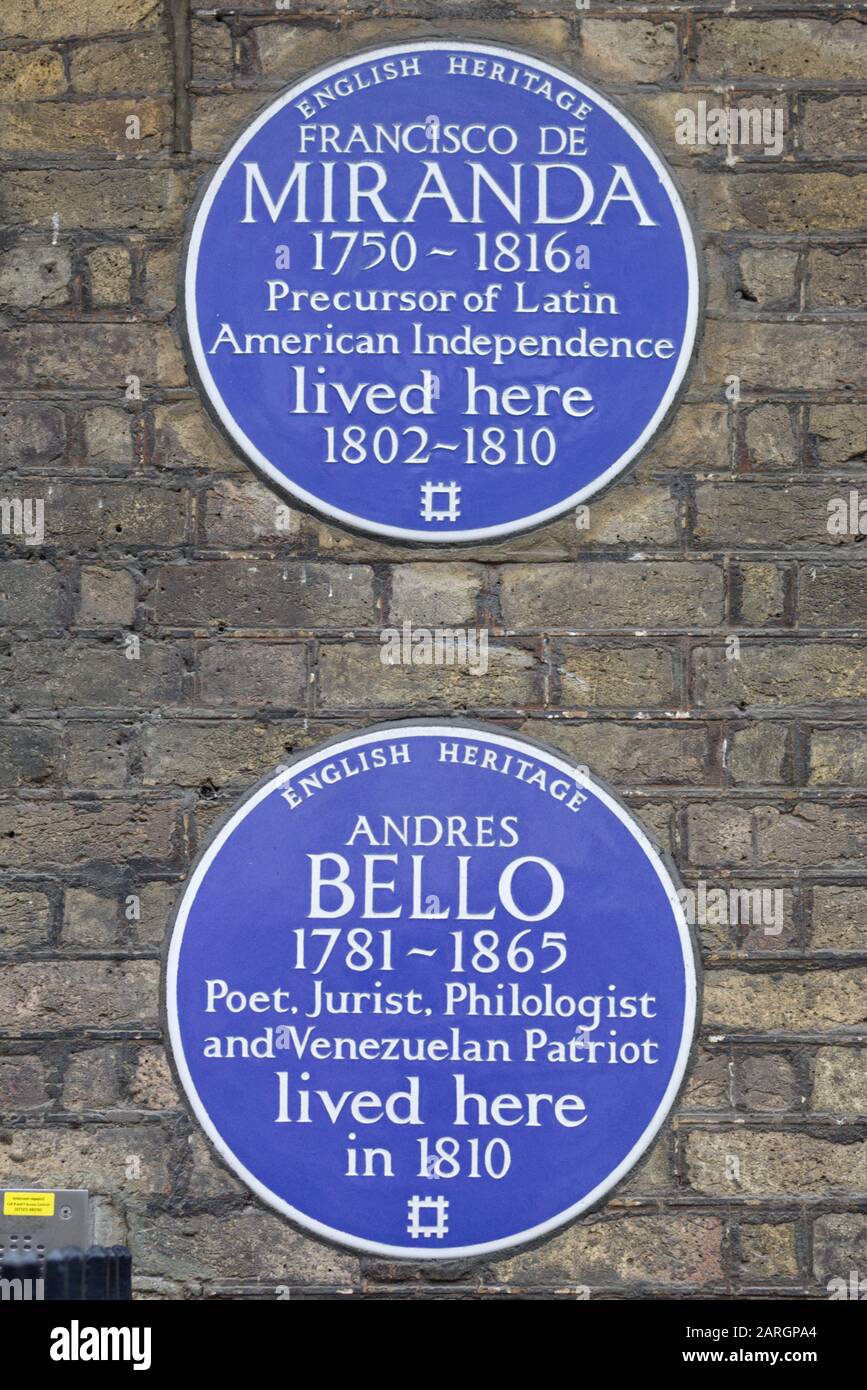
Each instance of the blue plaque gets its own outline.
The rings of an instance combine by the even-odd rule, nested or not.
[[[252,120],[214,172],[191,221],[184,272],[185,321],[192,367],[212,411],[245,459],[297,504],[363,532],[424,544],[484,541],[538,525],[595,495],[633,462],[664,422],[684,381],[696,337],[700,294],[695,238],[672,176],[648,137],[612,102],[574,75],[526,53],[473,42],[417,41],[354,55],[303,78]]]
[[[545,746],[512,733],[460,722],[417,721],[372,727],[304,754],[251,792],[217,830],[195,866],[178,908],[169,944],[165,1000],[172,1055],[191,1108],[222,1159],[266,1203],[316,1234],[362,1251],[420,1259],[486,1255],[541,1237],[601,1201],[644,1155],[675,1100],[687,1066],[696,1016],[696,960],[675,883],[660,854],[622,804],[593,777]]]

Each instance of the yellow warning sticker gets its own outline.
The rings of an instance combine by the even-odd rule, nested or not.
[[[21,1217],[49,1217],[55,1215],[55,1193],[49,1192],[5,1191],[3,1199],[3,1215]]]

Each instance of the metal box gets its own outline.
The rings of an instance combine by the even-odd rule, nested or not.
[[[87,1190],[44,1190],[22,1187],[0,1189],[0,1258],[12,1251],[27,1253],[32,1252],[41,1258],[54,1249],[72,1246],[86,1249],[90,1243],[90,1228]]]

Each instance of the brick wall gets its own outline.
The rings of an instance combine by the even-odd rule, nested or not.
[[[828,534],[828,500],[867,488],[867,356],[865,344],[867,5],[840,3],[629,3],[498,0],[293,0],[288,13],[259,0],[189,11],[185,0],[4,0],[0,10],[0,344],[2,496],[45,499],[45,544],[2,539],[0,990],[0,1183],[86,1185],[94,1195],[97,1239],[130,1241],[142,1297],[273,1296],[273,1287],[445,1296],[481,1287],[573,1297],[576,1283],[599,1295],[823,1296],[828,1278],[867,1271],[867,1054],[864,1050],[867,964],[866,568],[856,534]],[[158,1021],[159,952],[169,910],[194,851],[222,811],[273,763],[334,733],[393,715],[445,712],[497,721],[549,740],[611,780],[674,855],[686,884],[783,889],[786,916],[780,933],[704,925],[706,980],[702,1041],[689,1088],[649,1160],[602,1210],[535,1249],[495,1263],[416,1273],[325,1248],[269,1213],[210,1158],[169,1077]],[[589,532],[568,519],[494,548],[423,553],[359,539],[298,514],[281,527],[275,500],[218,438],[189,385],[176,329],[175,272],[182,226],[197,183],[246,116],[293,76],[368,43],[448,32],[530,47],[602,85],[652,130],[687,194],[703,236],[709,281],[707,325],[690,388],[672,424],[633,474],[592,507]],[[481,624],[491,630],[490,676],[380,664],[379,630],[404,620]],[[781,156],[677,145],[675,111],[727,98],[783,106],[787,133]]]

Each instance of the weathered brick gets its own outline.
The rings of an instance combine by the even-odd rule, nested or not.
[[[205,495],[204,539],[206,544],[237,549],[263,544],[284,547],[298,543],[301,536],[301,513],[291,508],[284,499],[255,480],[238,480],[220,479]]]
[[[596,545],[607,547],[626,544],[658,547],[675,546],[679,539],[679,522],[677,502],[668,486],[641,482],[629,479],[599,499],[591,502],[587,509],[587,528],[576,529],[580,548]]]
[[[732,922],[736,914],[729,910],[729,889],[688,874],[681,896],[681,900],[688,924],[693,928],[703,951],[708,953],[731,952],[735,947]]]
[[[738,805],[723,802],[715,805],[690,806],[687,811],[687,831],[689,838],[690,862],[697,864],[720,865],[743,865],[754,862],[754,825],[751,811]]]
[[[867,601],[867,565],[837,565],[811,564],[801,567],[798,610],[801,626],[863,628],[865,608]]]
[[[157,1046],[144,1046],[139,1049],[133,1074],[129,1082],[128,1093],[129,1103],[134,1107],[147,1110],[160,1110],[179,1109],[182,1103],[180,1095],[172,1077],[165,1050]]]
[[[308,684],[306,648],[300,643],[272,643],[233,641],[201,645],[198,656],[195,703],[210,707],[248,708],[255,709],[271,706],[284,709],[304,707],[307,701]]]
[[[817,885],[813,888],[812,943],[814,949],[831,950],[867,950],[867,888]]]
[[[193,185],[189,174],[171,169],[132,169],[101,169],[97,179],[89,169],[63,170],[59,169],[19,170],[5,174],[0,195],[0,214],[8,225],[50,227],[55,215],[63,228],[134,231],[179,229],[185,218]]]
[[[632,1173],[625,1179],[612,1201],[626,1205],[635,1200],[642,1200],[651,1197],[660,1197],[673,1191],[675,1186],[670,1150],[669,1136],[664,1130],[662,1136],[653,1143],[648,1153]]]
[[[852,248],[817,248],[810,253],[808,286],[809,302],[812,307],[825,308],[862,309],[867,301],[867,248],[861,246]],[[821,407],[815,407],[814,413],[821,422],[822,416]],[[836,407],[837,415],[844,411],[846,407]],[[861,407],[862,423],[865,407]],[[864,444],[864,429],[860,442]],[[855,407],[856,416],[859,410]]]
[[[661,468],[704,471],[728,469],[730,462],[726,407],[716,404],[694,404],[687,402],[681,404],[662,433],[655,439],[641,459],[638,474]]]
[[[232,809],[237,794],[233,791],[225,790],[215,795],[208,786],[196,799],[194,820],[191,826],[190,844],[197,850],[201,849],[217,830],[220,822]]]
[[[743,709],[822,703],[827,705],[863,701],[867,696],[867,657],[855,647],[829,643],[781,643],[741,640],[738,659],[727,659],[726,647],[697,647],[693,654],[695,702],[700,708],[734,704]]]
[[[867,1145],[839,1139],[835,1142],[806,1135],[743,1131],[695,1132],[686,1136],[685,1149],[688,1185],[693,1191],[724,1196],[747,1194],[753,1196],[771,1195],[824,1196],[858,1192],[867,1177]]]
[[[133,418],[129,411],[113,407],[101,406],[85,411],[84,428],[87,463],[90,468],[114,472],[125,471],[135,464],[135,445],[133,435]]]
[[[582,17],[580,23],[580,70],[590,78],[619,82],[657,82],[673,77],[678,57],[676,26],[669,22],[656,22],[643,19],[616,19]]]
[[[689,191],[698,217],[705,231],[755,230],[763,232],[806,232],[858,230],[861,223],[867,176],[857,173],[788,171],[784,172],[742,167],[727,173],[699,172],[691,168],[681,171],[681,181]]]
[[[687,817],[691,860],[698,864],[728,863],[736,865],[745,863],[806,865],[816,867],[837,863],[858,863],[867,848],[867,807],[842,807],[803,802],[781,808],[770,806],[751,808],[727,805],[711,806],[695,805],[688,808]]]
[[[182,697],[182,664],[180,654],[168,644],[142,640],[136,660],[126,657],[136,649],[125,645],[120,638],[103,642],[82,642],[68,644],[58,641],[31,641],[7,654],[0,654],[0,670],[5,688],[3,703],[31,709],[151,707],[180,701]]]
[[[29,888],[16,888],[0,885],[0,950],[7,951],[23,948],[38,948],[46,944],[51,923],[51,906],[49,898],[42,892]]]
[[[167,147],[171,131],[171,114],[168,102],[142,97],[113,100],[95,98],[86,102],[29,102],[7,103],[0,107],[0,153],[7,156],[33,153],[68,154],[110,153],[128,157],[153,152]],[[137,125],[130,124],[130,118],[135,118]]]
[[[142,729],[140,741],[142,776],[144,784],[158,786],[166,784],[195,787],[207,785],[220,788],[229,784],[245,789],[272,769],[284,764],[303,749],[314,746],[347,730],[338,724],[276,719],[235,719],[229,720],[161,720]],[[290,703],[284,688],[282,703]]]
[[[76,611],[76,622],[83,627],[106,625],[114,627],[131,626],[135,616],[135,579],[127,570],[108,568],[104,566],[86,566],[81,571],[78,603]]]
[[[52,485],[46,511],[46,527],[53,543],[74,546],[86,545],[105,549],[109,547],[178,546],[186,537],[186,501],[184,493],[179,487],[157,486],[147,483],[61,483]]]
[[[791,1224],[779,1223],[741,1224],[739,1235],[740,1247],[740,1275],[745,1283],[762,1284],[769,1280],[785,1279],[789,1280],[797,1278],[799,1271],[797,1255],[795,1229]]]
[[[390,16],[400,17],[410,15],[423,17],[430,0],[382,0],[380,8]],[[303,0],[303,5],[299,3],[298,10],[306,16],[321,22],[322,16],[331,17],[331,0]],[[527,0],[523,7],[529,13],[556,11],[564,0]],[[346,8],[347,20],[354,20],[357,15],[364,16],[369,10],[368,0],[347,0]],[[465,8],[465,0],[442,0],[439,10],[444,14],[453,14]],[[261,11],[261,0],[237,0],[234,8],[240,11]]]
[[[389,624],[411,623],[433,627],[471,624],[476,616],[477,601],[483,582],[483,572],[478,566],[458,564],[417,563],[395,566],[392,571],[392,592],[388,615]]]
[[[734,730],[731,735],[727,752],[727,764],[735,784],[758,785],[773,784],[785,781],[785,767],[789,732],[787,726],[776,722],[764,721]]]
[[[170,1190],[166,1136],[154,1125],[118,1127],[95,1124],[78,1128],[55,1127],[50,1130],[31,1128],[13,1130],[10,1142],[0,1150],[4,1184],[15,1185],[33,1184],[38,1187],[85,1188],[91,1192],[164,1194]]]
[[[704,483],[696,488],[696,517],[694,536],[697,543],[704,546],[757,547],[765,550],[785,546],[813,547],[830,543],[832,539],[828,532],[827,484],[818,486],[781,484],[772,486],[743,480]]]
[[[76,865],[93,861],[129,859],[172,859],[177,805],[169,802],[149,803],[112,801],[98,804],[88,800],[60,802],[0,802],[0,833],[6,842],[5,857],[8,866]]]
[[[150,601],[155,621],[163,626],[194,627],[231,626],[242,629],[279,629],[336,628],[344,625],[369,627],[380,624],[374,595],[371,570],[364,565],[349,566],[317,562],[216,560],[208,562],[164,566],[159,572]]]
[[[736,604],[738,622],[751,626],[780,625],[785,622],[785,577],[782,569],[771,563],[743,563],[738,566],[739,589]]]
[[[598,1286],[658,1283],[665,1285],[712,1284],[722,1278],[721,1253],[722,1224],[717,1217],[674,1215],[588,1220],[572,1226],[538,1248],[507,1259],[497,1265],[498,1278],[513,1285],[581,1285]]]
[[[120,1060],[116,1048],[112,1046],[85,1049],[73,1053],[67,1064],[63,1081],[62,1100],[64,1109],[75,1110],[102,1110],[119,1105],[121,1100]]]
[[[52,564],[37,560],[7,560],[0,562],[0,623],[10,626],[53,627],[62,617],[64,603],[61,576]],[[47,529],[50,530],[50,511]]]
[[[679,628],[717,624],[722,619],[722,570],[712,563],[684,562],[672,563],[595,561],[570,565],[517,565],[503,567],[501,600],[504,623],[509,630],[525,630],[529,628],[582,630],[656,627]]]
[[[115,1195],[113,1198],[103,1194],[95,1194],[90,1200],[90,1208],[92,1224],[92,1238],[94,1242],[102,1245],[121,1244],[127,1240],[128,1229],[121,1199]]]
[[[819,785],[865,785],[867,781],[867,737],[863,728],[857,726],[827,730],[813,730],[810,742],[809,782]]]
[[[146,785],[158,786],[166,784],[189,786],[236,784],[243,788],[264,776],[268,769],[288,760],[293,744],[293,733],[300,726],[287,722],[263,722],[246,719],[230,721],[161,720],[144,728],[141,735],[142,778]]]
[[[35,465],[49,465],[62,460],[65,449],[65,423],[62,411],[56,407],[35,402],[0,403],[0,462],[5,467],[26,469]]]
[[[29,724],[0,726],[0,784],[5,788],[37,785],[58,780],[62,759],[62,738],[59,728],[40,728]]]
[[[667,648],[647,645],[598,647],[581,643],[560,641],[554,647],[554,660],[559,677],[563,705],[584,709],[607,708],[672,709],[677,704],[674,652]]]
[[[859,328],[847,325],[744,322],[712,320],[707,323],[697,361],[695,385],[709,389],[722,389],[727,377],[734,375],[740,378],[741,389],[753,392],[787,390],[796,379],[801,390],[867,389],[867,363],[861,350]]]
[[[232,36],[228,24],[210,17],[206,19],[193,18],[191,27],[192,68],[194,80],[229,78],[233,70]]]
[[[864,95],[840,95],[832,99],[825,98],[805,99],[800,124],[800,138],[803,149],[812,156],[828,156],[863,157],[867,149],[865,134],[865,115],[867,111]]]
[[[178,343],[170,330],[160,325],[64,324],[32,323],[0,333],[0,388],[54,389],[58,386],[82,387],[103,392],[115,390],[120,394],[126,387],[126,377],[131,374],[140,377],[143,388],[150,385],[177,386],[185,384],[185,373]]]
[[[798,453],[794,416],[788,407],[780,405],[760,405],[747,411],[744,424],[744,447],[747,459],[754,468],[794,467]]]
[[[215,95],[201,95],[194,97],[191,132],[192,146],[194,153],[201,155],[213,155],[221,153],[243,127],[248,124],[251,117],[263,104],[262,92],[254,91]]]
[[[859,968],[842,971],[827,969],[808,970],[802,974],[754,972],[727,969],[708,971],[704,983],[703,1022],[705,1027],[717,1030],[765,1033],[777,1030],[798,1033],[806,1033],[849,1028],[862,1024],[864,1016],[864,990],[867,983],[867,970]]]
[[[684,1091],[679,1101],[680,1110],[729,1111],[732,1107],[732,1068],[727,1054],[719,1052],[709,1052],[699,1049],[692,1065]]]
[[[727,310],[735,287],[735,275],[727,249],[714,240],[707,239],[703,247],[705,275],[706,310]]]
[[[778,952],[801,949],[802,935],[799,906],[791,887],[787,885],[783,874],[782,880],[770,885],[740,878],[727,886],[728,908],[727,914],[734,927],[736,948],[742,957],[755,959],[766,958]],[[729,943],[724,949],[730,949]]]
[[[66,79],[61,53],[45,46],[27,51],[13,50],[0,53],[0,101],[15,101],[56,96],[66,89]]]
[[[347,38],[346,30],[324,25],[290,23],[257,25],[253,31],[258,62],[263,74],[270,79],[287,79],[307,72],[345,54]],[[384,19],[362,17],[355,19],[348,33],[355,48],[427,37],[440,38],[442,7],[433,23],[427,15],[411,18],[391,17]],[[505,37],[507,42],[519,48],[523,45],[538,51],[558,53],[565,49],[570,39],[569,26],[564,18],[515,14],[510,16]],[[498,20],[465,13],[461,4],[461,29],[463,37],[503,39],[503,24]],[[321,14],[324,20],[334,18],[327,5]]]
[[[72,87],[76,92],[90,94],[149,93],[170,91],[172,71],[171,57],[167,44],[158,36],[148,37],[134,37],[122,41],[104,40],[98,43],[79,45],[73,48],[70,55],[70,78]]]
[[[158,406],[154,411],[155,431],[155,463],[162,468],[195,468],[210,471],[216,468],[233,467],[243,472],[245,480],[249,480],[249,473],[232,452],[199,403],[186,401],[166,406]]]
[[[178,247],[170,245],[156,247],[149,252],[146,259],[143,282],[143,294],[145,307],[152,311],[167,315],[176,307],[177,297]]]
[[[135,892],[124,900],[123,908],[130,934],[137,949],[160,948],[163,942],[172,912],[179,896],[179,885],[171,882],[151,881],[135,885]],[[138,898],[138,908],[136,913],[135,904]]]
[[[244,1195],[246,1190],[242,1182],[219,1161],[211,1148],[200,1134],[194,1132],[188,1136],[187,1145],[190,1157],[187,1180],[188,1192],[197,1199],[227,1195]]]
[[[117,245],[106,245],[96,248],[88,257],[91,301],[94,306],[100,307],[126,303],[130,296],[131,264],[129,254],[125,247]]]
[[[16,1055],[12,1056],[0,1056],[0,1111],[10,1115],[37,1111],[47,1106],[49,1098],[46,1086],[46,1077],[42,1059],[36,1055]]]
[[[672,855],[674,850],[674,805],[670,802],[661,802],[648,799],[647,795],[639,790],[627,794],[624,799],[652,841],[656,843],[663,852]]]
[[[341,55],[345,44],[345,36],[333,26],[289,23],[256,25],[250,32],[260,70],[266,78],[285,79],[304,73]],[[366,33],[364,22],[353,26],[353,39],[373,43],[378,36],[375,31]],[[398,20],[394,25],[394,40],[399,41],[402,36]]]
[[[844,464],[862,462],[867,454],[867,404],[843,404],[826,406],[813,405],[810,410],[810,424],[808,438],[818,463],[828,467],[838,467]]]
[[[523,732],[554,745],[580,765],[587,765],[600,775],[619,784],[700,785],[707,781],[707,736],[703,727],[683,725],[626,724],[585,721],[567,724],[561,721],[532,720],[521,726]]]
[[[160,0],[66,0],[63,6],[58,7],[45,0],[6,0],[0,20],[0,37],[19,37],[33,39],[64,39],[71,35],[89,36],[100,33],[133,30],[148,30],[158,26],[161,14]]]
[[[848,1293],[852,1271],[858,1271],[857,1278],[861,1277],[860,1273],[867,1265],[867,1215],[853,1213],[834,1215],[823,1215],[815,1221],[813,1231],[813,1248],[814,1268],[817,1279],[823,1283],[834,1279],[843,1281]]]
[[[116,899],[97,894],[86,888],[68,888],[64,896],[64,906],[61,938],[64,946],[76,946],[93,949],[109,948],[117,942],[119,927],[118,905]]]
[[[795,1078],[791,1062],[786,1058],[775,1054],[763,1053],[756,1056],[746,1057],[743,1061],[741,1073],[743,1102],[749,1110],[764,1111],[787,1110],[791,1108],[795,1091]]]
[[[121,964],[99,960],[79,961],[41,961],[36,971],[30,963],[5,964],[0,981],[1,1016],[7,1022],[14,1018],[16,1030],[56,1031],[63,1033],[82,1028],[111,1028],[138,1025],[155,1025],[158,1014],[158,963],[149,961],[129,961]],[[85,1176],[85,1182],[75,1185],[90,1186]]]
[[[297,1233],[278,1217],[258,1208],[217,1215],[201,1214],[178,1217],[140,1212],[131,1224],[130,1241],[135,1267],[142,1273],[156,1272],[180,1279],[244,1279],[291,1285],[349,1285],[357,1271],[357,1259]]]
[[[466,561],[476,561],[492,564],[500,560],[525,559],[539,561],[568,559],[575,554],[578,544],[574,514],[543,527],[511,537],[504,541],[461,547],[460,558]],[[360,536],[309,517],[305,521],[308,540],[322,556],[339,556],[367,561],[379,560],[389,563],[395,560],[394,544]],[[442,558],[443,551],[433,546],[426,550],[413,548],[410,558],[417,560]]]
[[[711,89],[701,90],[685,91],[641,91],[624,95],[620,99],[625,107],[653,137],[667,158],[679,157],[681,161],[698,158],[723,165],[726,154],[726,145],[701,143],[688,132],[686,140],[679,132],[683,129],[684,113],[691,112],[693,119],[699,118],[699,104],[713,108],[720,104]]]
[[[0,254],[0,304],[23,309],[56,307],[69,303],[72,270],[70,250],[64,245],[53,246],[27,238]]]
[[[867,1054],[860,1048],[826,1047],[817,1051],[813,1075],[812,1109],[847,1116],[867,1116]]]
[[[770,248],[749,248],[742,252],[739,258],[739,276],[737,298],[748,303],[754,303],[764,308],[786,308],[795,307],[796,291],[796,277],[799,258],[797,252],[774,246]]]
[[[697,24],[699,70],[708,74],[738,77],[762,77],[810,79],[860,79],[863,75],[863,28],[857,20],[829,21],[822,19],[788,17],[784,18],[765,17],[757,19],[712,17]]]
[[[127,784],[128,733],[124,728],[102,721],[89,722],[76,720],[67,724],[66,775],[67,785],[71,788],[122,788]]]
[[[386,664],[381,659],[385,649],[378,644],[348,642],[344,644],[322,644],[319,662],[319,690],[323,709],[362,709],[406,707],[421,710],[427,707],[441,709],[515,708],[541,703],[541,674],[538,661],[532,652],[499,643],[489,645],[487,670],[482,676],[478,668],[453,666]]]

